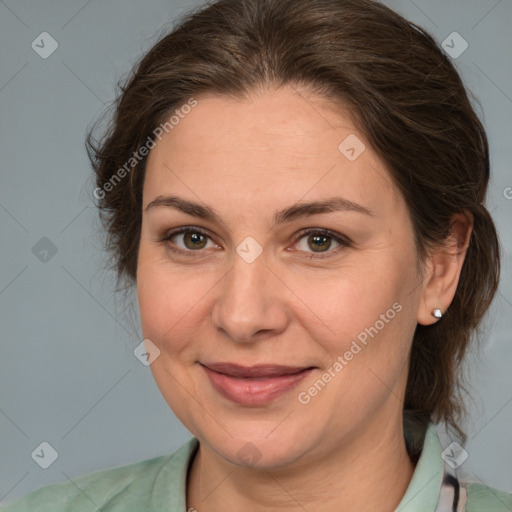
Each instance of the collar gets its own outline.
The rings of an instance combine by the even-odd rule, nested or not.
[[[442,451],[438,435],[434,425],[430,423],[426,430],[422,449],[413,475],[405,494],[394,512],[411,512],[436,511],[439,499],[445,469],[443,460],[441,455]]]

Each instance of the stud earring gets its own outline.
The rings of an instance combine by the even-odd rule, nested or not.
[[[432,313],[433,316],[438,319],[441,319],[443,315],[440,309],[437,308],[433,310]]]

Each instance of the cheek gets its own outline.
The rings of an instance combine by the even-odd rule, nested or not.
[[[373,255],[358,257],[357,263],[348,264],[329,273],[305,274],[290,276],[294,283],[294,292],[309,309],[309,328],[314,330],[325,339],[332,339],[329,352],[342,350],[361,334],[362,339],[366,330],[377,324],[378,331],[384,334],[392,325],[395,329],[401,325],[400,316],[404,316],[397,309],[403,310],[404,291],[408,288],[408,277],[401,273],[398,266],[392,267],[385,257],[380,261]]]
[[[144,337],[150,339],[161,349],[177,351],[181,348],[175,344],[181,340],[179,334],[193,307],[192,298],[197,296],[190,289],[179,282],[174,281],[172,287],[166,286],[166,281],[158,279],[157,274],[146,278],[142,272],[139,278],[144,284],[138,292],[139,305],[142,329]],[[173,344],[166,343],[170,339],[174,339]]]
[[[309,331],[309,337],[323,347],[324,374],[320,377],[333,380],[322,393],[323,398],[313,405],[318,414],[324,414],[327,410],[342,408],[362,417],[378,407],[388,399],[392,388],[399,397],[406,367],[410,343],[416,323],[412,308],[410,292],[414,275],[403,271],[406,263],[396,261],[392,265],[390,257],[383,254],[379,257],[374,253],[365,258],[358,258],[358,262],[340,269],[311,286],[311,280],[304,277],[298,280],[300,286],[297,291],[318,315],[318,319],[309,313],[310,320],[303,323]],[[316,393],[316,388],[323,389],[321,382],[315,389],[300,389],[310,396],[309,392]]]
[[[207,270],[185,269],[170,265],[162,251],[141,247],[138,264],[137,277],[137,292],[143,337],[149,339],[159,347],[163,355],[171,356],[164,359],[169,363],[175,364],[179,360],[176,355],[193,357],[192,352],[197,351],[197,345],[194,341],[204,326],[210,325],[209,318],[210,298],[220,277],[217,273]]]
[[[190,393],[198,397],[198,390],[193,389],[194,380],[190,378],[188,365],[183,365],[184,361],[193,361],[192,346],[190,342],[199,327],[197,319],[198,311],[198,302],[204,293],[196,290],[195,279],[189,280],[171,273],[165,263],[149,256],[143,249],[139,254],[137,277],[137,292],[143,337],[152,341],[159,348],[160,353],[149,368],[162,395],[170,407],[189,430],[193,431],[193,413],[190,409]],[[183,390],[190,387],[188,393]]]
[[[392,267],[383,260],[381,265],[354,267],[337,273],[338,277],[324,280],[321,287],[307,287],[307,279],[303,280],[301,287],[297,294],[309,292],[307,300],[322,321],[309,314],[310,322],[304,322],[309,330],[309,337],[322,346],[324,367],[319,379],[330,382],[325,386],[317,381],[299,389],[303,400],[311,399],[310,407],[319,415],[331,416],[329,411],[338,410],[351,411],[352,419],[362,420],[395,395],[400,396],[403,385],[409,350],[415,324],[410,305],[410,277],[399,272],[399,267]],[[331,419],[340,429],[346,428],[346,415],[334,415]],[[322,398],[316,399],[317,393]]]
[[[196,295],[187,282],[177,276],[171,276],[163,261],[159,261],[156,257],[156,250],[146,249],[142,243],[139,255],[137,273],[137,292],[143,336],[150,339],[162,349],[164,345],[164,339],[172,335],[175,330],[179,329],[179,319],[184,317],[192,307],[191,303]]]

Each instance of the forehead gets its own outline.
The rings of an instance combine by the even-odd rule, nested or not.
[[[363,134],[356,129],[349,115],[325,99],[288,87],[253,94],[245,100],[210,94],[196,96],[197,103],[152,149],[148,158],[144,188],[144,206],[157,195],[179,191],[190,199],[200,199],[207,203],[216,198],[225,202],[227,194],[232,200],[251,201],[257,196],[262,207],[265,202],[274,205],[279,201],[284,205],[304,199],[313,200],[338,194],[366,205],[371,209],[396,208],[401,199],[391,181],[384,165],[370,147]]]

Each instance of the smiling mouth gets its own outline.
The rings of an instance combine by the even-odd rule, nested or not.
[[[271,402],[296,386],[317,368],[309,366],[297,367],[278,365],[259,365],[247,367],[229,363],[200,363],[202,368],[207,375],[213,387],[219,394],[233,402],[247,406],[260,406]]]
[[[310,366],[301,366],[303,367],[268,364],[263,364],[251,366],[246,366],[230,363],[200,363],[202,364],[211,370],[229,376],[239,378],[263,378],[276,377],[295,374],[312,367]]]

